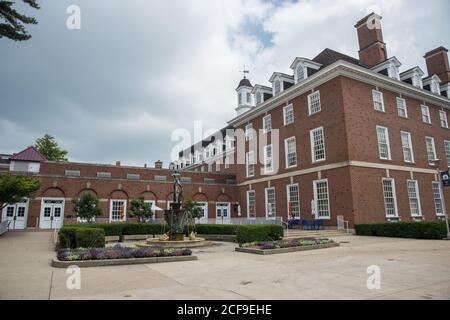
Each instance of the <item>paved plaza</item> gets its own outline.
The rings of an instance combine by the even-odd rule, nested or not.
[[[0,237],[0,299],[231,299],[235,300],[242,299],[450,299],[450,242],[441,241],[345,236],[333,238],[342,245],[336,248],[267,256],[261,256],[234,252],[235,243],[218,243],[211,247],[193,250],[198,257],[197,261],[125,266],[86,268],[81,269],[81,290],[70,290],[65,286],[68,275],[65,269],[52,268],[49,263],[54,255],[51,232],[10,232]],[[367,268],[374,265],[381,268],[381,288],[369,290],[367,286]]]

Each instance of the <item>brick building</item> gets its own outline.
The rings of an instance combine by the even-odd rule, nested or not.
[[[216,136],[181,152],[178,164],[184,169],[217,172],[223,167],[236,173],[238,199],[245,217],[273,219],[290,215],[300,219],[323,219],[327,225],[336,226],[340,220],[351,224],[388,221],[431,220],[444,218],[443,196],[450,204],[450,190],[443,190],[438,181],[438,170],[448,170],[450,166],[450,131],[448,121],[450,109],[450,72],[447,49],[441,47],[425,54],[428,76],[418,67],[400,72],[401,62],[395,57],[388,57],[386,45],[383,41],[380,16],[371,13],[355,25],[360,47],[358,60],[327,48],[313,59],[295,58],[291,66],[293,74],[274,72],[269,81],[273,86],[253,85],[244,77],[237,89],[238,97],[237,117],[228,122],[228,128],[240,129],[244,136],[237,133],[233,136],[219,132]]]
[[[183,171],[184,196],[198,201],[205,215],[201,222],[231,223],[235,219],[248,222],[259,220],[278,221],[291,215],[297,219],[321,219],[330,227],[347,220],[352,227],[355,223],[443,219],[445,214],[444,198],[450,204],[450,189],[444,190],[438,181],[438,172],[450,169],[450,131],[448,121],[450,110],[450,72],[447,49],[440,47],[425,54],[428,75],[418,67],[400,72],[401,62],[395,57],[389,57],[383,38],[379,16],[372,14],[355,24],[360,47],[359,60],[327,48],[312,59],[296,57],[291,65],[292,75],[274,71],[269,80],[272,86],[254,85],[244,76],[237,88],[237,115],[225,128],[180,152],[176,165]],[[33,147],[15,155],[2,157],[3,167],[9,162],[11,173],[27,172],[41,181],[42,187],[35,198],[3,209],[2,219],[13,220],[16,228],[32,227],[51,228],[75,221],[71,200],[84,192],[94,192],[99,198],[104,214],[97,221],[116,222],[130,220],[127,210],[130,199],[142,196],[157,208],[166,209],[172,198],[171,170],[163,169],[160,161],[153,168],[75,163],[59,163],[44,161]],[[162,218],[162,211],[157,210],[155,218]]]

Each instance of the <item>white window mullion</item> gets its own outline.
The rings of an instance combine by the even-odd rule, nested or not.
[[[311,156],[312,161],[313,163],[321,161],[324,161],[326,158],[325,147],[324,134],[323,127],[321,127],[310,131]]]
[[[397,199],[396,198],[395,183],[394,179],[388,178],[383,178],[382,181],[383,192],[385,208],[385,213],[388,218],[391,217],[398,217]]]
[[[384,127],[378,126],[376,128],[377,134],[379,153],[379,155],[380,159],[385,160],[391,160],[391,154],[390,149],[389,138],[388,129]]]
[[[436,159],[436,152],[434,138],[432,137],[427,137],[425,138],[426,142],[426,145],[428,161],[430,165],[434,165],[436,163],[434,162]]]
[[[429,109],[429,107],[425,105],[421,105],[422,119],[424,123],[431,124],[431,119]]]
[[[296,142],[296,141],[295,137],[290,137],[292,138],[285,139],[285,156],[286,168],[292,168],[297,166]]]
[[[407,185],[408,195],[410,207],[410,212],[412,217],[418,217],[422,216],[420,200],[420,196],[419,192],[418,183],[416,180],[407,180]]]
[[[383,94],[382,92],[377,90],[374,90],[372,91],[374,108],[376,111],[384,112],[385,111],[384,106]]]
[[[412,143],[411,134],[408,132],[401,131],[401,138],[403,153],[404,157],[404,161],[408,163],[414,163],[414,159]]]
[[[442,198],[442,194],[441,183],[437,181],[433,181],[435,182],[432,182],[432,188],[435,206],[436,214],[438,216],[442,216],[444,215]]]
[[[321,111],[321,104],[320,97],[320,93],[321,92],[317,91],[309,95],[308,96],[308,109],[309,113],[307,114],[311,115],[315,114]]]
[[[446,158],[447,164],[450,169],[450,141],[445,140],[444,143],[444,147]]]
[[[329,219],[331,215],[330,212],[328,181],[327,178],[326,179],[313,181],[314,201],[317,219]]]
[[[265,191],[265,200],[266,214],[266,218],[269,219],[275,219],[276,217],[276,207],[275,192],[275,188],[271,187],[273,188],[266,188]]]
[[[254,190],[251,190],[247,191],[247,218],[250,219],[256,219],[256,199],[255,192]]]
[[[300,208],[299,189],[299,185],[297,184],[287,185],[287,206],[288,216],[291,215],[296,219],[300,219]]]
[[[406,101],[404,98],[397,97],[397,106],[398,114],[399,116],[404,118],[408,118],[408,114],[407,110]]]
[[[444,128],[448,128],[448,124],[447,115],[445,111],[444,110],[440,110],[439,112],[441,127]]]

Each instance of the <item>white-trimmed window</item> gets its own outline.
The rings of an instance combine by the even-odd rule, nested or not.
[[[443,216],[444,214],[443,209],[442,196],[441,183],[437,181],[433,181],[435,182],[432,182],[432,188],[435,206],[436,214],[438,216]]]
[[[376,90],[372,90],[373,100],[374,105],[374,109],[377,111],[383,112],[385,111],[384,106],[383,92]]]
[[[418,217],[422,216],[419,191],[418,184],[419,183],[415,180],[407,180],[407,186],[410,209],[410,212],[412,217]]]
[[[444,147],[447,163],[447,164],[450,169],[450,141],[445,140],[444,143]]]
[[[421,107],[422,119],[424,123],[431,124],[431,119],[429,109],[429,107],[425,105],[421,105]]]
[[[245,126],[245,135],[246,141],[252,140],[254,136],[253,133],[254,132],[252,124],[251,123]]]
[[[111,200],[110,203],[110,221],[113,222],[117,222],[126,221],[126,209],[127,201],[125,200]]]
[[[276,207],[275,188],[273,187],[269,188],[265,188],[265,198],[266,218],[268,219],[275,219],[276,217]]]
[[[271,115],[266,115],[268,116],[263,117],[263,133],[269,133],[272,129],[272,122]]]
[[[385,213],[387,217],[398,217],[397,200],[396,198],[395,183],[394,179],[390,178],[383,178],[382,181],[383,192],[385,208]]]
[[[251,103],[251,94],[252,93],[248,92],[247,91],[246,96],[247,103]]]
[[[274,169],[273,166],[273,154],[272,145],[268,145],[264,147],[264,172],[267,173],[272,173]]]
[[[198,219],[197,217],[196,220],[198,223],[207,223],[208,221],[208,202],[203,201],[199,201],[195,203],[197,203],[197,207],[201,213],[201,215]]]
[[[321,127],[310,131],[311,154],[313,164],[314,162],[324,161],[326,158],[325,150],[324,133],[323,127]]]
[[[287,186],[287,201],[288,217],[291,216],[295,218],[296,219],[300,219],[300,208],[299,189],[299,185],[297,184],[292,184]]]
[[[433,137],[425,137],[426,144],[427,154],[429,165],[435,165],[435,161],[437,157],[436,155],[435,142]]]
[[[314,201],[316,213],[316,219],[329,219],[330,217],[329,193],[328,188],[328,179],[319,180],[313,181],[314,197]]]
[[[408,163],[414,163],[414,159],[412,143],[411,134],[408,132],[401,131],[401,138],[403,153],[404,157],[404,161]]]
[[[284,107],[283,110],[284,126],[294,123],[294,114],[293,105],[291,104],[289,105]]]
[[[257,91],[256,94],[256,104],[260,104],[262,101],[262,93],[259,91]]]
[[[321,104],[320,97],[320,93],[321,92],[317,91],[309,95],[308,96],[308,105],[309,115],[312,115],[317,113],[321,111]]]
[[[439,112],[440,121],[442,129],[443,128],[448,128],[448,124],[447,115],[445,111],[441,110]]]
[[[273,85],[274,87],[274,95],[276,95],[280,93],[281,91],[281,82],[278,80],[276,80]]]
[[[305,79],[305,72],[304,67],[301,63],[297,68],[297,82],[299,82]]]
[[[246,169],[247,177],[253,177],[254,175],[254,151],[251,151],[246,153]]]
[[[149,219],[147,219],[147,221],[151,221],[156,219],[156,210],[155,212],[156,201],[154,200],[144,200],[144,204],[145,203],[151,204],[150,205],[153,212],[153,214],[151,218]]]
[[[407,108],[406,104],[406,100],[403,98],[397,97],[397,106],[398,114],[399,116],[404,118],[408,118]]]
[[[291,137],[287,139],[285,139],[285,154],[286,168],[292,168],[297,166],[297,162],[296,143],[296,139],[295,137]]]
[[[256,219],[256,194],[254,190],[250,190],[248,191],[247,192],[247,218],[250,219]]]
[[[242,103],[242,93],[239,93],[238,96],[238,104],[241,105]]]
[[[388,129],[385,127],[378,126],[376,127],[378,143],[379,155],[380,159],[385,160],[391,160],[390,146],[389,142],[389,138]]]

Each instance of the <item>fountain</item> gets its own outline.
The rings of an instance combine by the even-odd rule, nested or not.
[[[178,247],[188,248],[199,247],[211,245],[210,241],[197,237],[193,232],[189,237],[185,237],[184,232],[184,227],[189,220],[189,214],[182,209],[182,196],[181,173],[172,164],[173,190],[173,201],[170,205],[170,208],[164,212],[164,218],[167,224],[168,233],[156,238],[148,238],[145,243],[140,243],[136,246],[150,246],[169,247],[180,248]]]

